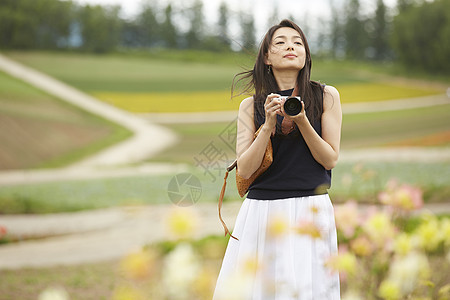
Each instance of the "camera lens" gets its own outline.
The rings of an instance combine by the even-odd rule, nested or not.
[[[302,109],[302,105],[300,99],[297,97],[290,97],[288,98],[287,98],[284,104],[284,110],[287,115],[294,116],[300,113]]]

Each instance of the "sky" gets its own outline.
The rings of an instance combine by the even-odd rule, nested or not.
[[[303,28],[302,19],[307,18],[306,22],[309,27],[320,27],[320,19],[327,19],[331,15],[330,4],[331,3],[340,9],[349,0],[203,0],[203,11],[207,24],[215,24],[218,17],[218,9],[221,3],[225,1],[231,13],[246,12],[253,13],[255,20],[256,31],[257,36],[262,37],[269,25],[269,21],[274,9],[278,9],[278,16],[281,18],[286,18],[292,15],[297,23]],[[82,4],[119,5],[122,7],[122,16],[131,18],[137,14],[142,4],[148,2],[164,7],[170,2],[175,7],[188,8],[195,0],[75,0],[73,1]],[[363,14],[369,14],[375,10],[377,0],[360,0]],[[383,0],[385,5],[393,8],[398,0]],[[237,28],[231,28],[231,36],[234,30],[237,34]]]

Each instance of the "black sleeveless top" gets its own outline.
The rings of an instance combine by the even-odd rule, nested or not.
[[[273,162],[269,168],[253,182],[249,188],[249,192],[247,198],[251,199],[266,200],[270,200],[326,194],[328,189],[331,185],[331,171],[326,169],[314,159],[305,141],[297,128],[287,135],[277,134],[271,137],[273,149]],[[321,123],[319,119],[313,126],[317,133],[321,136]],[[277,93],[283,96],[290,96],[293,89],[279,92]],[[279,125],[283,118],[282,116],[277,116]]]

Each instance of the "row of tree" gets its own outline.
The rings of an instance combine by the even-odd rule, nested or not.
[[[343,11],[333,8],[329,35],[322,38],[330,40],[331,47],[326,48],[328,54],[355,59],[372,59],[376,60],[397,59],[407,66],[432,72],[450,73],[450,0],[437,0],[433,1],[417,0],[397,0],[397,6],[391,10],[385,6],[382,0],[376,0],[376,8],[373,15],[364,17],[361,13],[360,0],[348,0],[347,5]]]
[[[253,50],[257,46],[254,15],[246,13],[231,11],[225,3],[221,3],[216,24],[206,24],[204,20],[202,0],[196,0],[188,7],[159,6],[151,1],[144,2],[139,13],[131,19],[121,18],[121,9],[117,6],[80,5],[71,1],[49,0],[0,0],[0,47],[4,49],[76,49],[84,51],[101,53],[126,48],[155,48],[203,49],[216,51],[233,50]],[[331,6],[332,13],[330,20],[318,20],[322,26],[320,30],[313,31],[309,25],[298,22],[305,30],[309,38],[311,47],[315,54],[353,59],[370,59],[377,60],[398,59],[403,63],[434,72],[448,73],[450,52],[450,0],[436,0],[432,2],[421,0],[398,0],[395,8],[388,8],[382,0],[376,0],[376,8],[372,15],[361,15],[361,0],[346,0],[345,6],[339,7]],[[230,23],[240,28],[239,38],[230,36]],[[272,24],[284,16],[277,16],[277,9],[270,19]],[[295,16],[287,16],[295,21]]]

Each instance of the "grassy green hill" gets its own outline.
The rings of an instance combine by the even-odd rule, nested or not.
[[[61,166],[78,160],[130,136],[130,132],[119,126],[59,100],[31,86],[0,72],[0,170],[23,168],[36,168]]]

